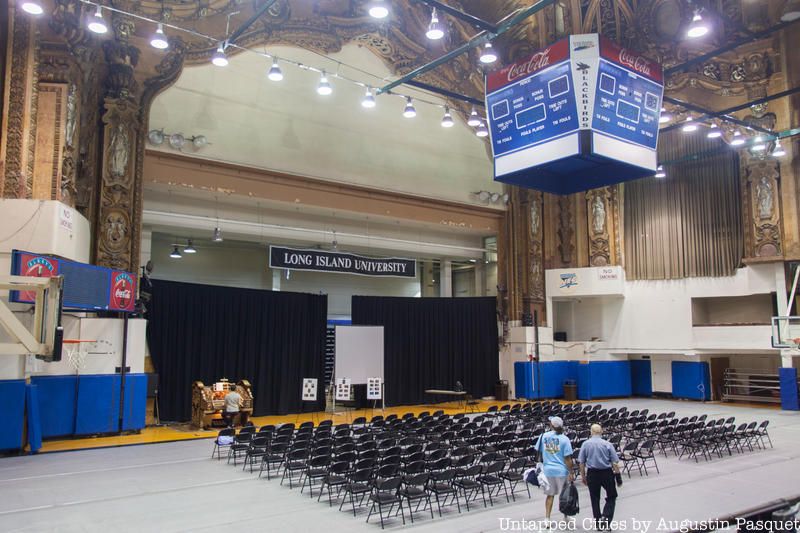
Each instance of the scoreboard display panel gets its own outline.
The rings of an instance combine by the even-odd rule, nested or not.
[[[663,94],[663,73],[660,65],[597,34],[584,34],[567,37],[515,63],[488,74],[486,78],[486,109],[494,161],[495,180],[558,194],[566,194],[652,175],[657,167],[658,122]]]
[[[136,278],[129,272],[72,261],[57,257],[16,250],[12,250],[11,275],[43,277],[63,276],[63,310],[134,312],[135,307],[136,287]],[[10,291],[10,302],[35,304],[35,293],[28,291]]]

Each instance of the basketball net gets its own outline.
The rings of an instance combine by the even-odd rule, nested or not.
[[[67,361],[77,374],[84,368],[86,356],[91,345],[95,345],[95,341],[83,340],[63,340]]]

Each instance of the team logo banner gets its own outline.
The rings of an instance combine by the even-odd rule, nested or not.
[[[270,246],[270,268],[356,274],[368,276],[416,278],[416,260],[400,258],[379,258],[322,250],[295,249],[275,246]]]

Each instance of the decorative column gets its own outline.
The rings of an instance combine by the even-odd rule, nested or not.
[[[527,190],[528,202],[527,216],[528,220],[527,232],[528,250],[528,258],[526,302],[526,312],[532,313],[534,309],[539,311],[540,323],[544,323],[545,315],[544,309],[545,297],[543,227],[543,193],[538,191]]]
[[[745,257],[760,260],[768,259],[781,260],[783,256],[780,203],[780,178],[779,165],[776,161],[750,155],[745,153],[742,155],[743,173],[743,214],[745,218]]]
[[[33,186],[33,174],[36,138],[37,66],[38,52],[35,39],[36,29],[31,17],[13,7],[9,7],[8,59],[5,64],[5,75],[4,98],[7,103],[7,108],[3,110],[2,127],[0,138],[0,197],[19,199],[31,198]]]
[[[103,50],[108,69],[105,81],[105,96],[102,109],[101,175],[98,185],[96,232],[94,242],[95,262],[100,265],[134,271],[137,269],[141,226],[141,184],[136,177],[142,163],[140,141],[142,135],[141,108],[137,98],[138,88],[134,70],[138,62],[139,50],[127,41],[135,29],[131,20],[121,16],[114,16],[112,21],[116,39],[103,42]]]
[[[586,205],[586,217],[589,253],[589,265],[595,267],[606,266],[619,263],[618,252],[618,237],[617,198],[616,187],[608,186],[588,191],[585,195]]]

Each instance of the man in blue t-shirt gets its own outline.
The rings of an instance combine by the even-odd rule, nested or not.
[[[554,496],[559,495],[567,481],[572,482],[573,478],[572,446],[568,438],[563,434],[564,424],[560,417],[554,416],[549,419],[552,430],[545,433],[539,438],[536,445],[543,464],[543,472],[549,484],[549,489],[545,491],[546,497],[545,504],[547,522],[550,519]]]

